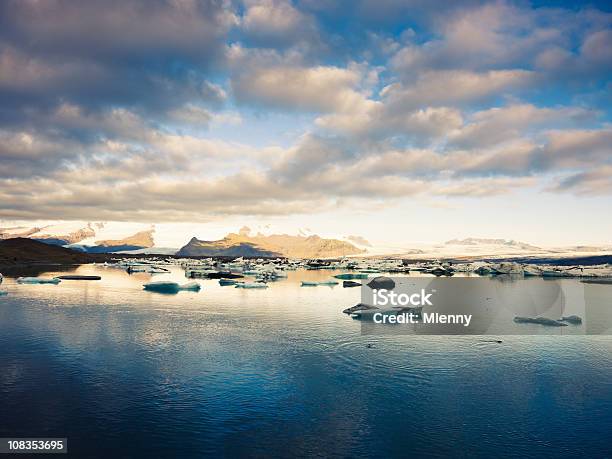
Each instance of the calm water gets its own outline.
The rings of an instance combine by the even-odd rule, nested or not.
[[[504,336],[502,344],[483,342],[482,336],[361,336],[360,323],[340,313],[359,301],[360,289],[299,288],[300,279],[328,279],[330,272],[298,272],[262,291],[219,287],[216,281],[203,281],[201,293],[182,292],[171,296],[144,292],[141,285],[152,276],[82,265],[77,273],[102,275],[102,282],[63,281],[60,285],[17,285],[9,278],[2,286],[10,295],[0,298],[0,437],[39,436],[68,437],[70,454],[80,457],[306,456],[369,457],[444,456],[477,457],[612,457],[612,337],[600,336]],[[184,280],[180,270],[154,278]]]

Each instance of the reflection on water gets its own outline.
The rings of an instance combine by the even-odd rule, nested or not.
[[[612,338],[590,336],[504,336],[501,345],[480,336],[361,336],[360,324],[340,312],[360,300],[360,290],[337,287],[299,288],[300,280],[326,280],[332,273],[324,271],[293,272],[264,291],[220,287],[217,281],[202,281],[203,291],[161,295],[141,290],[152,276],[82,265],[76,274],[101,274],[102,281],[64,281],[59,285],[16,285],[10,278],[2,285],[10,294],[0,300],[0,436],[67,436],[72,454],[90,457],[189,457],[207,455],[292,456],[316,455],[402,457],[409,455],[489,457],[494,456],[581,456],[604,457],[610,453],[609,435],[612,424]],[[152,279],[186,282],[180,269]]]

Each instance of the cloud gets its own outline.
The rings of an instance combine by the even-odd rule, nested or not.
[[[313,17],[299,10],[286,0],[247,0],[246,5],[246,10],[242,18],[241,26],[246,40],[257,46],[265,46],[275,48],[286,48],[299,42],[318,41],[318,33],[316,23]]]
[[[59,57],[77,57],[88,59],[95,55],[96,61],[106,63],[143,64],[152,59],[181,58],[196,61],[209,58],[220,50],[226,31],[237,22],[236,15],[221,2],[212,0],[182,1],[111,0],[107,1],[91,0],[77,4],[66,0],[49,0],[42,2],[35,0],[9,0],[2,3],[0,30],[0,38],[4,41],[23,48],[31,54]]]
[[[462,123],[462,116],[459,110],[447,107],[428,107],[424,109],[411,110],[408,106],[406,111],[400,111],[395,107],[391,107],[384,102],[366,100],[349,110],[320,117],[316,120],[317,126],[324,129],[360,137],[384,138],[389,136],[400,135],[408,136],[417,142],[433,139],[447,134],[454,129],[461,127]]]
[[[191,104],[187,104],[184,106],[173,110],[168,113],[171,120],[181,124],[185,124],[189,126],[196,126],[207,127],[212,120],[213,116],[210,111],[209,111],[204,108]]]
[[[455,70],[451,71],[431,71],[420,74],[415,82],[411,84],[404,84],[396,83],[384,88],[382,95],[390,105],[407,105],[412,107],[449,105],[476,102],[480,102],[487,98],[499,98],[509,91],[526,87],[533,82],[535,76],[531,71],[519,69],[511,70],[493,70],[479,73],[475,72]]]
[[[608,29],[606,30],[599,30],[588,35],[585,39],[581,47],[581,53],[585,60],[591,65],[605,69],[610,69],[612,66],[612,50],[610,44],[612,41],[612,30]]]
[[[438,186],[433,194],[450,197],[470,197],[475,198],[490,197],[509,193],[511,190],[529,187],[535,185],[536,181],[531,178],[492,178],[488,179],[455,181],[454,183]]]
[[[186,2],[129,0],[105,2],[93,0],[76,4],[62,0],[36,1],[9,1],[0,4],[0,93],[5,111],[0,116],[9,117],[12,110],[35,106],[44,107],[66,102],[94,108],[120,106],[140,107],[150,112],[194,101],[215,102],[219,97],[204,73],[223,59],[226,35],[236,22],[234,13],[217,1],[190,1]]]
[[[410,196],[433,195],[451,197],[483,197],[496,196],[537,184],[534,162],[541,154],[561,154],[572,146],[556,133],[550,133],[551,143],[543,146],[526,143],[510,144],[507,149],[440,152],[430,149],[385,150],[383,146],[356,152],[339,139],[311,136],[303,138],[298,144],[285,150],[265,151],[189,136],[152,131],[148,133],[149,150],[141,150],[122,143],[99,145],[96,155],[79,154],[79,160],[39,176],[13,176],[0,180],[0,196],[7,204],[2,211],[2,218],[50,218],[53,213],[61,211],[66,218],[101,218],[117,220],[127,219],[165,221],[196,220],[213,215],[284,215],[311,211],[314,204],[319,209],[331,209],[341,201],[395,200]],[[603,151],[605,139],[598,138],[603,134],[584,132],[582,143],[573,143],[574,147],[593,148],[591,162]],[[605,192],[600,174],[585,173],[573,180],[592,183]],[[565,164],[553,162],[543,163],[549,171],[561,171]],[[565,182],[564,188],[582,193],[584,187]],[[590,167],[584,160],[580,167]]]
[[[362,102],[364,97],[359,91],[363,76],[358,66],[343,68],[332,66],[300,67],[278,66],[271,67],[263,66],[244,69],[232,82],[232,88],[239,102],[258,104],[292,110],[305,110],[326,112],[349,110]]]
[[[449,142],[454,146],[461,148],[481,148],[515,140],[529,133],[533,133],[547,126],[558,126],[565,125],[572,128],[576,125],[593,123],[597,117],[597,112],[579,107],[569,107],[539,108],[532,104],[513,104],[502,107],[496,107],[476,112],[471,115],[468,123],[449,135]]]
[[[565,168],[573,168],[596,167],[612,163],[612,128],[606,127],[602,129],[583,130],[579,129],[553,130],[546,133],[548,143],[542,148],[540,160],[542,164],[548,167]]]
[[[581,195],[607,195],[612,193],[612,165],[608,164],[593,170],[579,173],[568,176],[562,179],[555,185],[548,189],[551,191],[558,192],[572,192]]]
[[[44,218],[172,220],[196,220],[213,215],[248,214],[286,214],[336,208],[367,200],[394,201],[416,196],[486,198],[526,187],[541,187],[556,179],[554,190],[586,195],[609,193],[612,136],[610,132],[609,89],[611,15],[594,9],[530,7],[527,3],[460,1],[443,4],[420,1],[247,0],[243,3],[224,0],[126,0],[71,2],[63,0],[9,0],[0,5],[0,190],[1,218]]]

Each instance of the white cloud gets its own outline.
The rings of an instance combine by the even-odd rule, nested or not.
[[[429,106],[444,106],[481,101],[489,97],[499,98],[508,91],[528,86],[534,79],[533,72],[520,69],[512,70],[494,70],[483,72],[475,72],[459,70],[437,71],[430,71],[419,74],[415,82],[406,84],[396,83],[386,87],[382,93],[383,98],[387,100],[390,105],[396,105],[416,107]]]
[[[496,107],[479,111],[470,116],[468,123],[449,135],[449,142],[460,148],[479,148],[496,145],[508,141],[515,141],[529,133],[537,133],[543,126],[564,125],[570,126],[582,124],[594,121],[597,115],[594,111],[576,107],[539,108],[531,104],[514,104],[502,107]]]
[[[257,67],[248,69],[244,71],[232,81],[232,86],[237,99],[243,102],[256,103],[293,110],[332,111],[345,111],[358,106],[363,102],[364,96],[359,90],[363,76],[358,66],[344,68],[329,66],[303,67],[276,66],[274,67]]]
[[[607,195],[612,193],[612,165],[607,164],[589,171],[572,174],[558,181],[553,187],[549,188],[550,191],[561,192],[570,192],[581,195]]]
[[[258,44],[276,47],[286,47],[301,40],[317,40],[316,23],[312,17],[298,10],[287,0],[247,0],[246,5],[246,10],[241,23],[242,28],[248,38]]]
[[[552,130],[546,133],[547,142],[542,151],[542,162],[549,167],[568,168],[598,167],[612,162],[612,128],[607,127],[602,129],[593,129],[589,130],[581,129]]]
[[[427,140],[445,135],[462,126],[462,117],[459,110],[446,107],[432,107],[414,110],[407,107],[406,111],[394,111],[384,102],[364,100],[362,104],[344,112],[339,112],[319,117],[316,121],[317,126],[324,129],[360,137],[366,136],[376,138],[398,135],[405,135],[417,140]]]

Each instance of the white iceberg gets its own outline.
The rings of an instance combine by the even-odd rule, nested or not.
[[[256,282],[252,283],[237,283],[234,288],[254,289],[263,289],[268,288],[268,285],[264,283],[259,283]]]
[[[190,282],[182,285],[180,286],[180,290],[189,291],[196,291],[194,292],[200,291],[201,287],[200,283],[193,281],[195,282]]]
[[[150,291],[161,293],[177,293],[180,291],[198,291],[201,289],[201,285],[196,282],[190,282],[183,285],[179,285],[178,283],[170,281],[156,281],[143,284],[144,289]]]
[[[169,281],[157,281],[155,282],[150,282],[143,285],[144,289],[150,291],[161,293],[176,293],[180,290],[180,286],[178,283]]]
[[[30,277],[20,277],[17,279],[17,283],[22,284],[53,284],[58,285],[61,281],[61,280],[57,278],[50,278]]]

